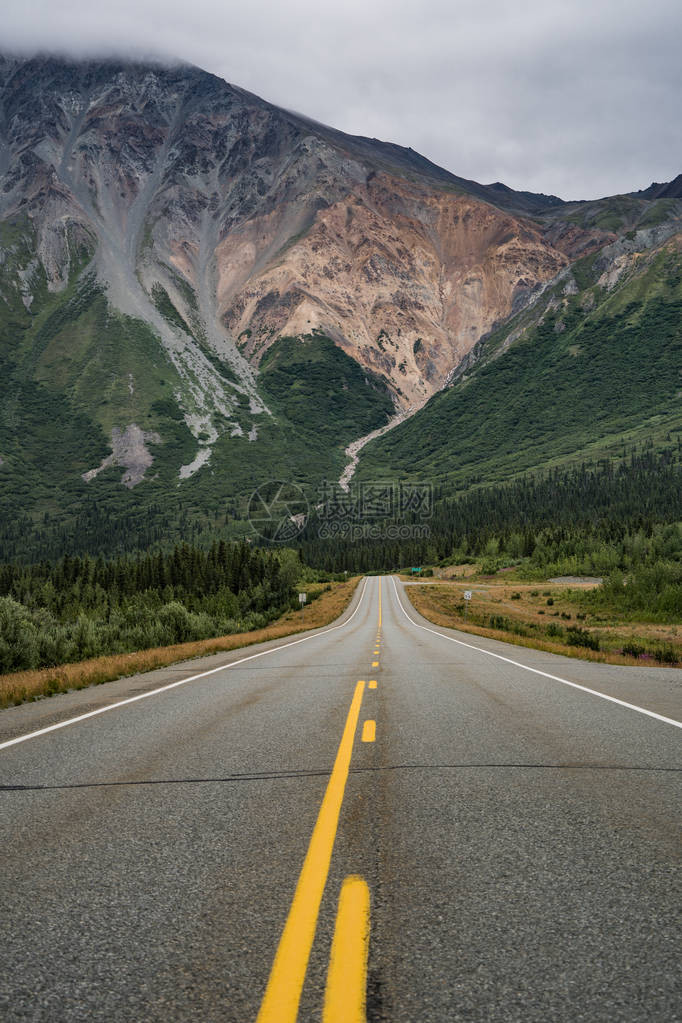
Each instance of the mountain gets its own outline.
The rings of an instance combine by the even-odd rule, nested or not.
[[[489,352],[515,350],[519,324],[532,324],[585,261],[604,259],[605,293],[637,250],[648,256],[679,235],[681,204],[675,184],[586,204],[461,179],[408,149],[371,139],[352,137],[275,106],[194,67],[0,56],[0,541],[5,552],[145,544],[193,530],[239,531],[249,493],[273,476],[299,482],[313,495],[322,480],[340,477],[347,444],[402,418],[409,421],[364,449],[373,469],[408,430],[418,436],[436,408],[466,385],[465,376],[482,374]],[[450,451],[452,424],[444,421],[432,443]],[[385,466],[408,471],[390,455]]]
[[[394,478],[433,481],[444,495],[482,484],[499,484],[532,471],[610,459],[621,460],[633,451],[681,447],[682,437],[681,373],[682,369],[682,222],[637,229],[598,252],[576,262],[543,292],[537,302],[482,339],[460,369],[452,386],[438,394],[418,415],[378,440],[361,455],[357,479]]]
[[[630,193],[635,197],[648,199],[671,198],[682,198],[682,174],[679,174],[673,181],[666,183],[652,183],[648,188],[635,193]]]
[[[235,393],[249,396],[255,415],[264,412],[253,378],[263,354],[276,338],[322,330],[370,372],[384,376],[399,405],[420,404],[441,386],[452,368],[480,335],[565,265],[572,240],[544,239],[542,227],[497,208],[535,212],[554,200],[468,182],[451,175],[408,150],[367,139],[354,139],[283,111],[196,69],[6,60],[2,64],[3,146],[3,218],[24,215],[33,233],[37,280],[25,283],[27,302],[41,277],[52,294],[65,289],[80,269],[91,267],[112,308],[151,326],[184,382],[183,412],[194,420],[195,435],[220,433],[215,414],[226,416],[231,432],[246,428],[235,406]],[[210,357],[217,357],[227,367],[227,382],[215,378]]]

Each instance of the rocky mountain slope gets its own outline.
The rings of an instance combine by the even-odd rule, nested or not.
[[[37,59],[0,61],[2,97],[0,218],[22,218],[30,234],[31,263],[16,266],[15,282],[29,305],[41,284],[59,294],[86,265],[104,287],[111,308],[151,325],[183,383],[180,405],[194,434],[216,431],[216,413],[226,416],[233,431],[243,427],[235,410],[236,395],[248,394],[254,415],[264,412],[253,377],[263,353],[278,336],[324,331],[364,367],[385,377],[398,404],[418,403],[438,389],[478,337],[563,267],[574,238],[544,238],[542,227],[489,205],[485,188],[461,180],[396,147],[349,138],[285,112],[198,70]],[[518,195],[519,207],[534,207],[530,196]],[[515,193],[503,191],[504,206],[513,205]],[[214,358],[224,363],[227,373],[216,375]]]
[[[5,521],[15,522],[19,510],[34,529],[41,517],[74,522],[94,506],[113,521],[171,501],[191,519],[222,514],[262,479],[281,474],[310,487],[343,471],[346,445],[412,413],[475,364],[485,346],[511,323],[500,350],[510,346],[558,287],[571,287],[571,267],[598,254],[609,282],[617,282],[638,252],[652,249],[680,230],[679,182],[592,203],[576,203],[461,179],[406,148],[350,136],[287,112],[195,68],[0,56],[0,480]]]

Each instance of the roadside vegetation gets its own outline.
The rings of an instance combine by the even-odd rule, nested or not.
[[[670,525],[625,533],[608,544],[583,534],[558,531],[552,536],[548,530],[533,539],[532,550],[523,550],[524,538],[519,534],[489,540],[479,557],[462,558],[462,550],[425,572],[430,578],[442,580],[440,585],[410,589],[410,597],[420,612],[438,623],[494,631],[523,644],[601,660],[647,661],[654,664],[675,665],[682,661],[682,525]],[[472,591],[472,600],[465,612],[464,590]]]
[[[611,579],[602,584],[571,577],[566,580],[545,580],[538,585],[520,582],[513,572],[492,576],[480,574],[475,565],[454,566],[457,575],[408,586],[406,592],[415,609],[433,623],[519,645],[585,659],[620,664],[646,664],[650,666],[676,666],[682,663],[682,617],[672,613],[625,612],[618,598],[612,600]],[[467,589],[473,595],[467,608],[463,597]],[[682,591],[678,583],[676,601]]]
[[[353,577],[343,581],[329,580],[323,573],[316,580],[313,573],[304,571],[297,583],[305,587],[308,603],[302,616],[297,600],[288,602],[288,609],[264,626],[203,639],[198,639],[124,653],[114,653],[39,669],[14,671],[0,676],[0,708],[79,689],[167,666],[175,663],[273,640],[327,625],[340,616],[350,602],[360,577]]]
[[[0,565],[0,673],[47,667],[109,655],[202,640],[261,629],[290,610],[298,608],[297,587],[301,580],[329,580],[331,576],[304,569],[297,554],[290,550],[270,552],[252,548],[248,543],[230,544],[214,543],[208,551],[182,543],[171,551],[109,560],[65,557],[55,564],[44,563],[30,566]]]
[[[437,500],[428,521],[429,537],[399,542],[363,539],[353,543],[340,536],[322,541],[309,529],[301,548],[304,559],[333,571],[391,571],[420,569],[419,574],[444,585],[408,588],[421,613],[441,624],[465,627],[463,590],[473,588],[477,593],[468,610],[466,627],[511,641],[600,660],[615,658],[622,663],[678,664],[682,659],[678,629],[682,629],[682,482],[677,451],[633,454],[619,464],[606,462],[565,471],[555,470],[542,477],[526,477],[505,486],[480,488],[455,499]],[[579,582],[584,577],[598,580],[588,585]]]
[[[674,665],[682,663],[682,524],[678,523],[626,530],[612,522],[601,529],[547,528],[538,532],[514,532],[491,537],[477,551],[462,545],[449,556],[425,570],[431,578],[443,580],[444,585],[408,589],[410,597],[424,616],[442,624],[487,630],[509,641],[591,659],[631,663]],[[465,617],[464,589],[472,590],[473,597]]]
[[[312,600],[322,586],[343,579],[343,573],[389,572],[418,565],[443,582],[444,592],[426,586],[418,609],[447,617],[443,623],[463,627],[463,587],[455,578],[463,572],[483,591],[470,606],[467,627],[494,631],[499,637],[596,658],[622,657],[641,662],[671,664],[682,660],[677,629],[682,622],[682,526],[676,521],[682,502],[679,452],[674,447],[662,452],[634,452],[617,464],[607,462],[521,479],[502,487],[481,487],[457,498],[437,498],[428,518],[429,537],[416,540],[320,539],[314,517],[295,551],[265,549],[246,542],[213,542],[208,548],[185,543],[165,550],[159,537],[151,553],[105,558],[66,556],[55,562],[0,564],[0,675],[45,669],[53,673],[36,683],[39,693],[67,685],[53,668],[107,657],[124,658],[138,652],[259,633],[287,613],[298,614],[297,591],[304,584]],[[589,588],[547,582],[558,577],[603,578],[603,583]],[[116,678],[116,669],[106,666],[104,676]],[[10,686],[4,699],[13,700],[16,689]]]

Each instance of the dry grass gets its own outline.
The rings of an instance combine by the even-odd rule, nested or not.
[[[552,613],[570,608],[573,613],[572,620],[559,619],[561,625],[574,624],[586,626],[603,640],[607,637],[620,640],[650,638],[663,639],[681,651],[678,658],[682,661],[682,650],[673,630],[632,623],[595,628],[592,622],[575,621],[575,604],[562,603],[560,585],[543,583],[493,585],[488,581],[478,584],[467,580],[466,584],[436,581],[432,584],[407,586],[405,591],[416,610],[432,623],[475,635],[501,640],[507,643],[585,660],[620,665],[643,665],[642,660],[609,649],[592,650],[563,643],[558,639],[519,635],[511,631],[478,625],[470,620],[466,622],[459,609],[463,603],[463,592],[466,587],[473,589],[472,616],[500,615],[523,626],[534,622],[546,624],[557,619],[547,616],[546,593],[550,590],[553,598]],[[658,664],[654,659],[646,661],[647,667],[671,666]],[[521,594],[521,599],[512,601],[512,592]]]
[[[289,612],[265,628],[216,638],[123,654],[105,656],[77,663],[42,669],[23,671],[0,676],[0,707],[5,707],[71,690],[79,689],[167,666],[177,662],[273,640],[327,625],[340,616],[350,602],[360,577],[354,577],[342,583],[331,583],[331,590],[323,590],[322,585],[306,585],[308,593],[322,589],[320,596],[305,609],[303,623],[300,612]]]

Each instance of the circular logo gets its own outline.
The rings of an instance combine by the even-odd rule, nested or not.
[[[308,517],[309,506],[306,497],[299,486],[290,482],[275,480],[263,484],[256,489],[251,496],[248,507],[248,519],[255,532],[261,537],[271,543],[287,543],[295,539],[304,528]]]

